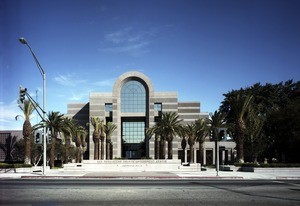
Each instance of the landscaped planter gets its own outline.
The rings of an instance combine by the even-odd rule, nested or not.
[[[251,172],[268,173],[283,172],[287,172],[287,173],[292,171],[295,172],[299,172],[300,174],[300,168],[298,167],[283,167],[277,168],[271,167],[267,168],[257,167],[241,167],[237,170],[239,171],[246,172]]]
[[[15,168],[15,172],[18,173],[30,173],[34,170],[33,169],[32,167],[29,167],[25,168]]]
[[[241,167],[237,170],[239,171],[246,172],[254,172],[255,171],[254,167]]]

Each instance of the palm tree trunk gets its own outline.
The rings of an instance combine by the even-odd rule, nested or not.
[[[27,117],[23,125],[23,135],[25,143],[25,159],[24,163],[27,164],[31,164],[31,137],[30,139],[32,132],[32,130],[31,125],[29,119],[29,117],[27,120]]]
[[[81,161],[81,147],[77,147],[77,152],[76,163],[80,163]]]
[[[199,157],[200,161],[199,159],[201,165],[203,165],[203,161],[204,163],[203,158],[203,154],[204,150],[203,146],[203,142],[199,142],[199,154],[200,152]]]
[[[173,159],[173,147],[172,140],[169,140],[168,143],[168,159]]]
[[[240,163],[244,163],[244,152],[243,143],[243,139],[240,135],[240,137],[238,137],[236,141],[237,147],[237,161]]]
[[[94,160],[99,160],[99,139],[95,139],[94,144]]]
[[[70,139],[68,138],[66,138],[66,150],[65,148],[66,152],[66,156],[64,162],[66,165],[69,161],[69,155],[70,143]]]
[[[50,168],[52,169],[54,167],[55,157],[55,148],[56,138],[54,137],[52,137],[52,140],[50,154]]]
[[[24,164],[31,164],[31,142],[29,137],[28,137],[24,139],[25,141],[25,157]]]
[[[109,160],[110,158],[110,143],[108,140],[106,143],[106,159]]]
[[[161,159],[165,159],[166,153],[166,145],[165,147],[166,142],[167,141],[163,140],[161,142]]]
[[[160,142],[161,141],[157,140],[155,142],[155,159],[159,159],[160,151]]]
[[[190,163],[194,163],[194,148],[192,143],[190,146],[189,144],[190,148]]]
[[[101,137],[101,160],[105,159],[104,158],[104,145],[105,145],[104,141],[104,137]]]
[[[235,124],[236,128],[236,137],[237,135],[236,141],[237,147],[237,159],[239,163],[243,163],[244,161],[244,148],[243,150],[244,136],[245,124],[243,120],[242,119],[238,119]]]

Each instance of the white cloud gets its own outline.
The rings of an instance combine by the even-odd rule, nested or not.
[[[127,52],[135,54],[139,53],[143,53],[147,52],[147,51],[146,47],[153,41],[153,37],[155,37],[157,32],[155,31],[157,30],[141,31],[136,31],[131,27],[126,27],[124,28],[119,30],[105,35],[105,40],[106,38],[107,43],[111,44],[111,45],[105,48],[98,49],[101,51],[106,52],[123,53]]]
[[[120,53],[127,52],[132,52],[143,49],[145,46],[149,44],[149,42],[140,42],[140,43],[124,45],[124,46],[111,47],[109,48],[101,49],[101,51],[108,52]]]
[[[10,104],[5,104],[4,102],[0,102],[0,130],[21,130],[23,126],[23,122],[21,118],[17,121],[16,122],[15,117],[18,115],[22,115],[22,112],[18,106],[17,102],[15,99],[14,101],[9,103]]]
[[[75,74],[69,74],[69,73],[64,75],[60,74],[55,77],[54,76],[54,81],[58,82],[57,83],[62,85],[65,86],[73,87],[79,84],[86,82],[87,80],[77,78]]]
[[[89,92],[80,93],[76,93],[76,95],[73,91],[72,93],[72,97],[69,98],[69,100],[74,101],[81,101],[85,99],[89,94]]]
[[[112,87],[114,85],[115,79],[109,79],[105,80],[92,83],[92,85],[102,87]]]
[[[120,30],[110,33],[105,36],[106,40],[108,40],[108,41],[113,43],[118,44],[126,42],[130,34],[130,32],[132,29],[131,27],[127,27],[125,28],[124,28]]]

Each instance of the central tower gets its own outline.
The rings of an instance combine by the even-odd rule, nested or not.
[[[149,157],[149,139],[145,136],[145,131],[150,125],[149,124],[154,121],[154,116],[153,87],[151,82],[148,77],[141,73],[136,71],[128,72],[120,76],[115,83],[113,89],[113,112],[112,120],[117,126],[119,128],[112,140],[116,143],[113,148],[114,156],[129,159],[139,159],[143,157]]]

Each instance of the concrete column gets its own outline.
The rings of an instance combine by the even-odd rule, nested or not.
[[[155,143],[151,138],[149,141],[149,157],[153,159],[155,159]]]
[[[206,148],[204,148],[203,151],[203,165],[206,165]]]
[[[106,137],[104,140],[104,160],[106,160]],[[100,145],[100,147],[101,147],[101,146]],[[100,158],[101,158],[101,157],[100,156]]]
[[[221,155],[222,160],[221,158],[222,161],[223,166],[225,162],[225,150],[222,150]]]
[[[174,140],[176,141],[173,140],[172,142],[173,146],[173,158],[171,159],[176,159],[177,161],[178,157],[178,145],[179,145],[178,141]]]
[[[89,147],[89,160],[94,160],[94,143],[92,139],[93,139],[92,136],[92,135],[89,135],[89,143],[88,141]],[[90,129],[90,132],[89,130],[90,134],[93,134],[92,133]]]
[[[215,166],[216,162],[215,163],[216,156],[216,151],[214,147],[213,152],[213,163]]]
[[[197,150],[198,149],[194,148],[194,163],[197,163]]]

